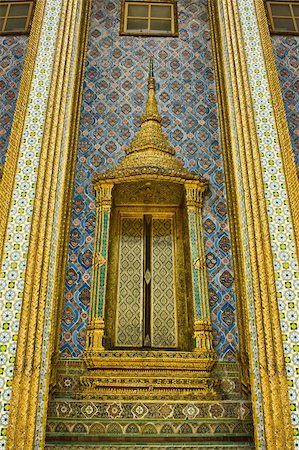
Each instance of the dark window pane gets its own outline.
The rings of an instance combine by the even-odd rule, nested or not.
[[[0,8],[0,16],[4,17],[6,13],[7,7],[6,5],[1,5]]]
[[[299,19],[296,19],[297,30],[299,33]]]
[[[3,31],[2,27],[3,29],[4,19],[0,19],[0,31]]]
[[[296,17],[298,16],[299,18],[299,6],[293,6],[293,12]]]
[[[27,16],[28,14],[29,8],[29,4],[26,4],[22,5],[11,5],[9,12],[9,16]]]
[[[151,9],[151,17],[172,18],[171,17],[171,6],[152,6]]]
[[[273,16],[291,16],[290,6],[286,5],[271,4],[271,9]]]
[[[151,25],[150,27],[151,31],[158,32],[156,31],[167,32],[171,32],[171,21],[169,20],[151,20]]]
[[[27,18],[20,18],[16,19],[8,19],[6,23],[6,27],[4,31],[25,31],[26,27]]]
[[[142,5],[129,5],[128,8],[128,16],[139,17],[148,17],[148,6]]]
[[[294,24],[292,19],[287,19],[273,18],[274,25],[274,29],[277,31],[295,31],[295,29]]]
[[[128,19],[127,27],[127,31],[138,31],[143,32],[147,31],[148,27],[148,22],[147,20],[139,19]]]

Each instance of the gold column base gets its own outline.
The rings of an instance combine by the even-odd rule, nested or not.
[[[99,398],[113,401],[120,400],[145,399],[169,399],[192,401],[196,399],[207,398],[214,399],[221,398],[219,387],[219,380],[212,375],[211,371],[215,361],[209,353],[156,350],[119,350],[115,349],[99,352],[87,350],[84,357],[86,372],[80,377],[81,389],[77,394],[83,398]]]
[[[87,347],[86,351],[88,352],[93,351],[102,351],[104,350],[103,341],[105,324],[103,319],[101,318],[96,318],[89,322],[88,326],[87,335]]]
[[[207,319],[201,319],[195,321],[194,328],[194,334],[195,346],[193,351],[198,353],[205,354],[214,362],[218,359],[215,351],[213,348],[213,336],[211,322]]]

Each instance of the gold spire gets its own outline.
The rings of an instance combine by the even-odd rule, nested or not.
[[[115,166],[98,175],[94,182],[96,183],[105,180],[130,180],[135,179],[153,176],[156,179],[166,177],[167,179],[186,180],[200,180],[199,176],[188,171],[175,156],[175,152],[162,132],[161,123],[161,117],[158,110],[155,94],[155,80],[153,70],[153,61],[151,58],[150,62],[148,84],[148,96],[145,111],[141,118],[141,125],[140,129],[129,146],[125,150],[126,156],[122,161]]]
[[[126,154],[128,154],[139,151],[150,150],[157,150],[175,155],[174,149],[169,144],[166,137],[163,135],[161,125],[161,117],[159,113],[155,93],[156,86],[153,68],[153,60],[151,57],[149,67],[148,90],[148,96],[145,111],[141,118],[141,129],[133,140],[131,144],[126,150]]]
[[[153,120],[159,122],[157,123],[161,123],[161,117],[158,110],[157,103],[155,95],[156,85],[154,76],[153,65],[153,58],[150,58],[149,70],[148,87],[148,98],[147,100],[145,113],[143,114],[141,118],[141,122],[143,123],[149,120]]]

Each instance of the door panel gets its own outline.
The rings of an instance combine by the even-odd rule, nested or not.
[[[164,347],[172,348],[177,346],[176,331],[175,293],[174,264],[174,253],[172,219],[153,219],[152,232],[152,241],[153,245],[152,252],[152,306],[151,310],[152,340],[152,346],[157,347]]]
[[[118,296],[116,345],[124,347],[142,347],[143,343],[142,335],[143,333],[143,242],[143,218],[121,218],[121,225],[120,252]]]

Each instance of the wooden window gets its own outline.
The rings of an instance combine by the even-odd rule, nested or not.
[[[160,1],[158,0],[149,2],[145,1],[131,1],[123,0],[122,7],[121,29],[119,34],[126,35],[174,36],[178,36],[177,11],[177,5],[175,0],[170,0]]]
[[[280,1],[267,1],[267,6],[271,28],[271,32],[275,33],[292,34],[299,34],[299,1],[295,2],[290,2],[282,0]]]
[[[21,34],[28,33],[30,27],[33,9],[34,1],[12,1],[8,2],[0,2],[0,34]]]

